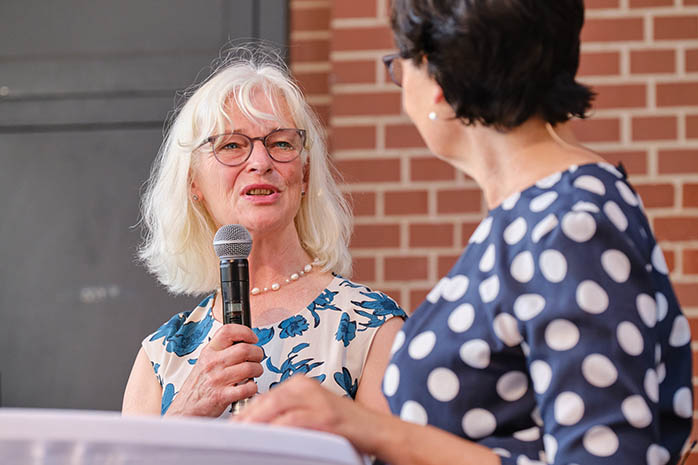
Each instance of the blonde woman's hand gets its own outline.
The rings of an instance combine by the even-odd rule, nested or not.
[[[254,395],[258,388],[252,378],[260,376],[263,372],[261,362],[264,356],[261,348],[255,345],[257,337],[251,329],[238,324],[228,324],[221,327],[202,350],[194,367],[166,412],[167,416],[178,415],[218,417],[234,402]]]

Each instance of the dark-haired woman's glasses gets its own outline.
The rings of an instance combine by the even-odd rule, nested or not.
[[[227,166],[237,166],[247,161],[253,150],[254,142],[258,140],[262,142],[270,158],[276,162],[285,163],[295,160],[303,151],[306,138],[306,131],[302,129],[290,128],[281,128],[273,131],[265,136],[252,138],[242,133],[228,133],[211,136],[204,140],[200,147],[210,143],[216,160]]]
[[[383,62],[386,68],[393,83],[394,83],[401,88],[402,82],[402,62],[400,58],[399,54],[395,53],[382,57]]]

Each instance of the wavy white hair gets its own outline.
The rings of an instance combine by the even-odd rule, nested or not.
[[[201,202],[194,202],[191,197],[192,170],[198,157],[192,157],[192,153],[207,136],[223,132],[230,118],[226,111],[232,101],[250,121],[280,120],[281,111],[288,109],[296,126],[307,131],[306,147],[301,156],[304,168],[308,170],[308,188],[295,219],[295,225],[303,248],[313,257],[317,257],[326,270],[348,277],[351,273],[351,259],[348,248],[352,219],[350,209],[335,180],[340,177],[328,160],[324,131],[317,116],[307,103],[280,56],[263,48],[238,47],[222,58],[209,78],[185,93],[186,101],[173,116],[153,166],[142,200],[141,210],[145,234],[138,254],[149,270],[174,294],[207,294],[219,286],[218,259],[211,246],[217,225]],[[252,92],[262,90],[272,104],[274,114],[265,113],[253,107]]]

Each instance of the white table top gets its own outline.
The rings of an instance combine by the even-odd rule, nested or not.
[[[363,459],[344,438],[330,434],[299,429],[275,427],[263,425],[241,425],[222,420],[197,418],[163,419],[156,417],[122,417],[118,412],[65,410],[0,408],[0,465],[91,465],[95,464],[122,465],[161,464],[172,465],[230,465],[234,464],[259,465],[363,465]]]

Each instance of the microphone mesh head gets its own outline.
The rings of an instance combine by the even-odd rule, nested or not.
[[[244,226],[237,224],[229,224],[221,227],[215,234],[213,244],[214,249],[219,259],[244,259],[248,257],[252,246],[252,240],[248,231]]]

